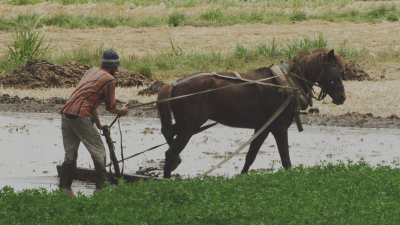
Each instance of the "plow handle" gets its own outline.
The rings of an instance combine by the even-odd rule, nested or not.
[[[114,143],[111,137],[110,132],[110,127],[108,126],[104,126],[102,129],[104,137],[105,137],[109,150],[110,155],[110,159],[113,165],[116,177],[121,177],[121,171],[119,165],[118,160],[115,153],[115,148]]]

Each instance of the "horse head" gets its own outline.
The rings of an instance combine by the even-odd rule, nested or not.
[[[346,96],[344,87],[343,82],[345,68],[342,57],[334,52],[334,50],[318,49],[309,54],[303,54],[296,57],[293,61],[293,66],[294,72],[305,78],[307,80],[312,84],[311,87],[316,84],[321,88],[321,93],[317,99],[322,100],[328,94],[332,99],[334,104],[339,105],[344,103]]]

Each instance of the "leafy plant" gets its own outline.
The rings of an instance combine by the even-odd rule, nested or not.
[[[139,66],[137,70],[137,72],[146,77],[150,78],[152,76],[152,72],[151,65],[149,64],[143,64]]]
[[[12,188],[6,187],[0,190],[0,224],[14,225],[19,224],[41,224],[45,225],[68,224],[80,224],[84,225],[95,224],[103,225],[110,224],[255,224],[351,224],[355,225],[374,224],[396,224],[400,219],[400,173],[399,169],[381,166],[373,167],[363,162],[355,163],[324,164],[320,166],[294,168],[289,170],[280,170],[273,172],[260,171],[231,178],[212,177],[178,180],[166,180],[139,182],[131,184],[122,184],[116,187],[108,188],[92,196],[79,195],[75,200],[68,197],[60,191],[49,192],[44,189],[15,192]]]
[[[21,5],[36,4],[42,1],[43,0],[8,0],[7,2],[10,4],[17,5]]]
[[[33,28],[23,28],[15,30],[14,37],[12,43],[8,47],[7,60],[9,64],[15,67],[16,66],[22,65],[30,61],[37,60],[43,58],[47,54],[49,50],[49,46],[45,44],[44,35],[38,31]]]
[[[275,57],[281,55],[281,50],[280,50],[275,38],[273,38],[271,42],[268,44],[259,45],[257,48],[257,53],[263,56],[268,57]]]
[[[318,34],[320,35],[315,39],[311,39],[307,37],[303,38],[304,39],[295,40],[288,44],[286,50],[285,50],[287,59],[290,59],[300,52],[308,52],[311,50],[321,48],[326,48],[327,46],[327,42],[325,38],[324,38],[322,34]]]
[[[399,21],[399,17],[395,14],[390,14],[385,18],[389,21],[390,21],[394,22]]]
[[[242,45],[240,45],[238,44],[235,49],[234,52],[234,56],[240,59],[247,59],[250,55],[250,53],[248,49]]]
[[[200,18],[203,20],[210,21],[208,22],[216,23],[220,22],[224,18],[224,14],[223,14],[222,10],[218,9],[213,9],[209,10],[200,15]]]
[[[303,21],[307,19],[307,15],[304,12],[300,11],[295,11],[294,13],[289,16],[289,20],[294,22],[299,21]]]
[[[175,12],[171,14],[168,17],[168,25],[174,27],[176,27],[184,24],[185,19],[185,15],[181,13],[177,12]]]

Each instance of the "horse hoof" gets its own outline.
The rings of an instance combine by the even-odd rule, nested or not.
[[[171,174],[170,173],[166,173],[164,172],[163,178],[167,179],[171,178]]]

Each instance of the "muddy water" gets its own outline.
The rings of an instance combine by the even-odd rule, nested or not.
[[[0,188],[8,184],[18,190],[41,187],[48,189],[56,189],[57,183],[55,166],[63,161],[63,151],[59,116],[54,114],[33,114],[29,113],[11,114],[2,113],[0,117],[0,143],[2,156],[0,162]],[[347,128],[341,127],[305,126],[305,131],[299,134],[294,127],[290,129],[289,138],[291,157],[294,166],[302,164],[308,166],[320,164],[324,161],[328,162],[364,160],[372,165],[382,164],[396,166],[400,160],[400,129]],[[183,162],[175,172],[186,177],[192,177],[201,174],[227,156],[252,135],[252,131],[244,129],[234,129],[218,125],[200,134],[194,136],[181,155]],[[143,118],[123,118],[121,122],[126,156],[160,143],[165,142],[159,131],[160,126],[157,119]],[[279,155],[272,137],[270,136],[262,147],[252,169],[280,169]],[[166,148],[151,152],[130,160],[125,166],[126,173],[134,173],[141,167],[160,167],[160,163],[163,159]],[[245,152],[235,157],[220,168],[214,171],[211,175],[218,175],[231,176],[239,173],[244,163]],[[79,167],[93,168],[93,164],[87,151],[81,146],[78,163]],[[75,182],[74,189],[86,192],[90,192],[94,185]],[[119,133],[115,126],[113,130],[113,136],[117,143],[118,150]],[[111,121],[112,117],[105,117],[105,121]]]

